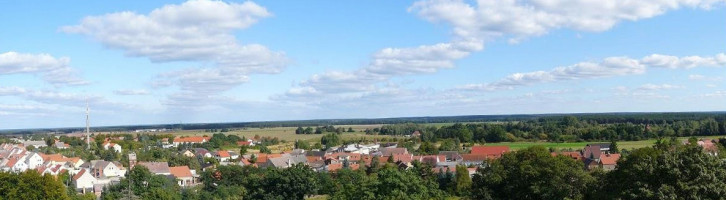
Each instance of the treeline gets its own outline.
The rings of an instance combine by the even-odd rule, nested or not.
[[[539,121],[543,121],[556,120],[565,116],[573,116],[588,121],[594,121],[600,123],[624,123],[628,122],[636,124],[671,122],[675,121],[690,120],[699,120],[709,118],[722,119],[726,119],[726,113],[722,112],[686,112],[682,113],[615,113],[559,114],[517,115],[481,115],[459,116],[423,117],[382,118],[378,119],[336,119],[314,120],[280,121],[256,122],[218,123],[167,124],[153,125],[141,125],[96,127],[92,129],[95,131],[130,131],[142,129],[196,130],[219,129],[250,128],[295,127],[310,127],[334,125],[359,125],[382,124],[419,123],[452,123],[475,122],[505,122],[528,121],[532,120]],[[85,130],[81,127],[68,128],[30,129],[0,130],[0,134],[24,134],[47,133],[64,133],[79,132]]]
[[[603,123],[594,119],[585,120],[573,116],[514,122],[492,123],[474,123],[464,124],[458,123],[448,126],[438,127],[412,123],[389,125],[384,125],[378,130],[366,131],[371,134],[396,135],[407,135],[416,131],[420,132],[422,142],[436,142],[442,139],[456,139],[462,142],[502,142],[525,141],[539,141],[543,140],[552,141],[600,141],[623,140],[633,141],[656,138],[675,137],[726,135],[726,118],[709,118],[686,120],[666,120],[654,121],[646,120],[641,123],[633,123],[640,120],[635,120],[624,122]]]
[[[337,133],[348,132],[355,132],[353,131],[352,127],[348,127],[347,131],[345,128],[341,127],[337,127],[337,128],[331,125],[327,125],[327,126],[316,127],[313,129],[312,127],[308,127],[304,128],[301,126],[298,127],[295,132],[297,134],[321,134],[327,132],[333,132]]]

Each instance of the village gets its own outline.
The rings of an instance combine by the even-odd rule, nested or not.
[[[144,144],[157,144],[136,149],[125,149],[118,143],[138,142],[141,133],[134,137],[106,135],[97,150],[114,153],[113,159],[103,159],[85,160],[80,157],[68,155],[70,148],[83,149],[96,142],[94,138],[101,137],[85,137],[81,134],[76,134],[74,139],[82,141],[81,145],[73,146],[60,141],[58,135],[49,135],[43,140],[24,140],[20,138],[13,138],[13,143],[0,144],[0,170],[17,173],[32,170],[54,176],[66,173],[72,177],[72,183],[66,183],[80,193],[93,193],[99,198],[105,188],[118,183],[136,166],[145,166],[152,174],[165,176],[182,187],[191,187],[201,184],[200,175],[201,171],[213,170],[219,166],[235,165],[262,168],[286,168],[296,165],[304,165],[319,173],[335,173],[344,168],[355,170],[367,167],[379,163],[391,163],[403,170],[413,168],[412,162],[427,163],[435,173],[455,173],[456,166],[466,166],[470,177],[477,173],[477,168],[486,168],[488,163],[501,157],[512,150],[508,147],[492,144],[462,147],[457,151],[441,151],[433,155],[426,155],[410,151],[394,142],[351,143],[319,149],[293,149],[274,153],[250,152],[216,149],[204,149],[204,145],[213,139],[209,136],[190,136],[158,139]],[[611,149],[611,143],[593,143],[576,150],[556,150],[551,152],[552,156],[564,156],[580,162],[583,170],[593,170],[600,169],[606,171],[614,170],[621,155],[617,150]],[[199,167],[172,164],[159,159],[147,159],[139,160],[137,154],[142,154],[153,149],[173,152],[170,156],[187,158],[198,163]],[[718,156],[718,148],[712,140],[700,140],[696,143],[711,155]],[[262,143],[253,139],[246,139],[233,143],[242,149],[253,148]],[[416,131],[409,136],[409,140],[415,140],[421,135]],[[62,153],[42,153],[44,152],[64,152]],[[222,137],[219,133],[213,137]]]

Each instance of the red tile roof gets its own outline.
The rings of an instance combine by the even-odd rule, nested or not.
[[[620,154],[602,154],[600,157],[600,163],[604,165],[614,165],[616,164],[618,160],[621,156]]]
[[[510,148],[507,146],[473,146],[471,152],[471,154],[480,155],[484,155],[496,157],[496,158],[501,157],[502,154],[510,151]]]
[[[218,151],[217,154],[218,156],[223,158],[227,157],[231,157],[230,156],[229,152],[225,151]]]
[[[578,160],[582,160],[583,158],[583,156],[579,153],[581,152],[552,152],[551,155],[554,156],[561,155],[565,156]]]
[[[173,141],[173,142],[178,143],[201,143],[209,141],[210,137],[194,136],[189,136],[191,137],[187,137],[181,138],[182,137],[176,138]]]
[[[73,176],[73,180],[78,180],[83,174],[84,173],[86,172],[86,169],[84,168],[80,170],[77,174]]]
[[[174,176],[178,178],[192,177],[192,174],[188,166],[179,166],[175,167],[170,167],[170,173]]]
[[[485,161],[489,158],[491,158],[487,155],[479,154],[461,154],[463,162],[464,161],[479,161],[477,162]],[[497,157],[490,157],[493,158],[499,158]]]
[[[246,141],[238,141],[237,144],[239,146],[249,146],[251,143],[252,142]]]

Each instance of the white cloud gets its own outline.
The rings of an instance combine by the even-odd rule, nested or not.
[[[666,90],[681,89],[685,88],[684,86],[667,84],[662,84],[658,85],[654,84],[644,84],[637,88],[640,90],[646,90],[650,91],[657,90]]]
[[[645,64],[654,67],[670,68],[671,69],[683,68],[687,69],[691,68],[705,66],[720,67],[726,65],[726,55],[722,53],[712,57],[690,56],[685,57],[681,57],[656,54],[651,55],[646,57],[642,59],[643,64]]]
[[[647,0],[633,1],[611,0],[588,1],[574,0],[478,0],[475,6],[461,0],[427,0],[414,3],[408,10],[432,22],[445,22],[453,26],[455,35],[464,38],[472,38],[491,39],[502,36],[509,36],[514,43],[526,37],[543,35],[553,30],[566,28],[575,30],[596,32],[608,30],[622,21],[634,21],[649,18],[663,14],[668,11],[686,7],[709,9],[713,6],[723,3],[722,1],[710,0]]]
[[[701,95],[701,97],[726,97],[726,91],[716,91],[712,93],[709,93]]]
[[[79,25],[62,27],[60,31],[86,35],[110,48],[123,50],[127,56],[146,57],[155,62],[186,61],[211,62],[216,66],[212,68],[194,68],[167,73],[159,76],[166,79],[156,81],[178,83],[183,90],[218,92],[246,82],[249,74],[262,73],[269,74],[281,72],[289,62],[284,53],[272,51],[263,45],[255,44],[241,44],[234,36],[235,31],[250,27],[261,19],[272,16],[265,8],[250,1],[242,3],[228,3],[220,1],[194,0],[177,5],[166,5],[145,15],[132,12],[121,12],[85,17]]]
[[[724,78],[720,77],[714,77],[706,76],[698,74],[693,74],[688,76],[688,77],[690,80],[701,81],[720,81]]]
[[[142,89],[124,89],[120,90],[115,90],[114,93],[118,95],[147,95],[151,93],[146,90]]]
[[[489,91],[505,89],[511,89],[515,87],[550,82],[572,80],[588,79],[608,77],[641,74],[645,72],[646,66],[640,64],[637,60],[624,57],[610,57],[603,59],[601,63],[586,62],[578,63],[573,65],[560,67],[555,68],[549,71],[539,71],[523,73],[518,73],[512,74],[498,81],[485,84],[470,84],[458,87],[459,89],[472,90],[480,90]]]
[[[625,57],[609,57],[604,59],[600,63],[588,62],[582,62],[570,66],[558,67],[548,71],[540,71],[521,73],[514,73],[500,80],[491,83],[477,84],[469,84],[457,87],[457,89],[490,91],[506,89],[512,89],[519,86],[534,85],[532,84],[572,80],[589,79],[611,77],[634,75],[645,73],[648,67],[662,67],[664,62],[653,62],[653,56],[648,56],[639,60]],[[678,62],[681,60],[703,60],[711,60],[724,54],[719,54],[715,57],[709,57],[689,56],[685,57],[667,56],[660,55],[657,57],[668,57],[670,61],[664,63]],[[645,90],[660,89],[675,89],[680,86],[668,85],[669,84],[660,85],[651,85],[643,85],[641,89]],[[696,62],[696,64],[687,64],[691,67],[712,66],[713,62]],[[688,78],[695,79],[704,78],[699,75],[692,75]]]
[[[88,84],[89,82],[81,79],[76,74],[77,72],[69,66],[70,59],[66,57],[56,58],[48,54],[29,54],[14,52],[8,52],[0,54],[0,75],[7,74],[29,74],[40,75],[43,80],[49,83],[57,86],[80,85]]]

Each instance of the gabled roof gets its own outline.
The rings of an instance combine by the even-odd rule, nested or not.
[[[489,158],[491,158],[487,155],[481,154],[462,154],[462,161],[469,162],[481,162],[485,161]],[[494,158],[493,156],[492,158]]]
[[[19,159],[15,157],[10,157],[12,158],[9,158],[7,163],[6,164],[7,167],[12,167],[17,163]]]
[[[409,151],[405,148],[381,148],[380,151],[383,156],[388,156],[398,154],[407,154],[408,152]]]
[[[180,178],[193,177],[191,171],[188,166],[178,166],[176,167],[169,167],[170,171],[171,174],[175,177]]]
[[[230,152],[224,151],[219,151],[215,154],[217,154],[217,156],[222,158],[231,157],[229,153]]]
[[[620,154],[604,154],[600,156],[600,163],[603,165],[616,165],[616,164],[618,160],[621,156]]]
[[[471,154],[480,155],[484,155],[496,157],[501,157],[501,155],[505,153],[510,151],[510,148],[507,146],[473,146],[471,152]]]
[[[575,152],[569,151],[567,152],[552,152],[551,155],[554,156],[561,155],[566,156],[572,158],[576,160],[582,160],[583,158],[582,154],[579,152]]]
[[[84,169],[81,169],[77,174],[73,176],[73,180],[77,180],[83,176],[83,175],[86,171],[85,167]]]
[[[167,174],[171,173],[170,170],[169,166],[167,162],[140,162],[135,166],[142,165],[149,169],[150,172],[156,174]]]
[[[193,136],[188,136],[190,137],[179,137],[174,139],[173,142],[176,143],[201,143],[209,141],[209,139],[212,137]]]

